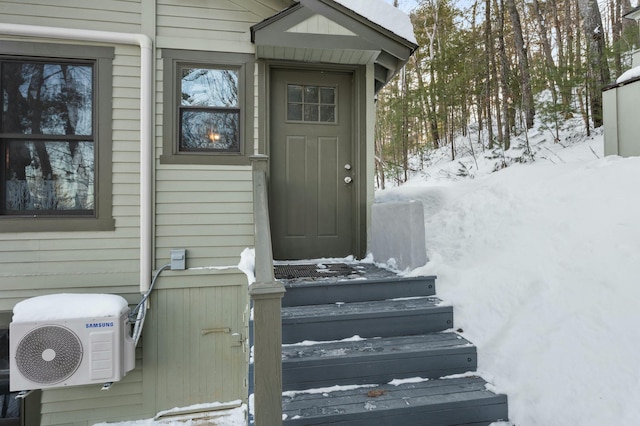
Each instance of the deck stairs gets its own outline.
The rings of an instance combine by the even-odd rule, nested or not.
[[[287,291],[282,301],[283,371],[283,403],[284,425],[486,425],[508,418],[507,397],[488,390],[484,380],[474,374],[477,364],[476,347],[454,331],[453,309],[435,296],[435,277],[403,278],[370,265],[354,267],[346,275],[324,278],[297,276],[288,269],[275,269]],[[320,276],[327,277],[326,266],[321,266]],[[313,272],[314,264],[306,273]]]

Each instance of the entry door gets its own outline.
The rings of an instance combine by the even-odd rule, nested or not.
[[[322,257],[343,257],[353,253],[354,192],[356,187],[353,183],[355,173],[353,161],[352,122],[353,117],[352,96],[352,73],[340,73],[282,70],[273,70],[271,74],[270,128],[271,134],[270,159],[270,210],[274,259],[310,259]]]

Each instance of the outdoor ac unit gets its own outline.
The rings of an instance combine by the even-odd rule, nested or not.
[[[130,326],[127,322],[129,311],[127,306],[116,314],[103,316],[76,318],[57,318],[44,321],[17,321],[14,308],[14,319],[10,326],[10,391],[19,391],[91,384],[102,384],[118,381],[135,367],[135,344],[130,334]]]

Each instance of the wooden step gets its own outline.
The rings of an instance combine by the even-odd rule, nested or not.
[[[362,387],[350,390],[343,390],[334,392],[302,393],[285,392],[283,398],[283,413],[287,416],[283,424],[289,426],[338,424],[348,426],[385,426],[412,425],[433,426],[456,425],[488,425],[493,422],[508,418],[506,395],[498,395],[486,389],[486,382],[478,377],[457,378],[430,380],[418,383],[407,383],[396,386],[389,384],[373,387]]]
[[[391,277],[375,279],[359,279],[327,282],[327,281],[293,282],[285,282],[286,293],[282,301],[282,307],[309,305],[328,304],[339,302],[352,302],[375,301],[406,297],[433,296],[435,292],[435,276],[413,277],[408,278],[396,277]]]
[[[382,337],[426,334],[453,328],[453,311],[451,306],[442,306],[442,301],[434,297],[423,297],[398,300],[391,300],[349,303],[342,303],[308,306],[299,306],[282,308],[282,341],[287,344],[300,342],[305,340],[326,341],[337,340],[358,335],[362,337]]]
[[[386,383],[394,379],[413,377],[436,378],[475,370],[477,365],[476,349],[471,343],[455,333],[446,332],[423,335],[365,339],[357,341],[344,341],[306,345],[285,345],[282,352],[283,364],[283,390],[316,388],[347,384]]]

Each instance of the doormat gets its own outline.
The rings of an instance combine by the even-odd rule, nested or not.
[[[342,263],[330,263],[326,264],[296,264],[274,265],[275,279],[289,279],[310,278],[314,279],[325,278],[344,277],[357,275],[362,276],[365,272],[362,268]]]

